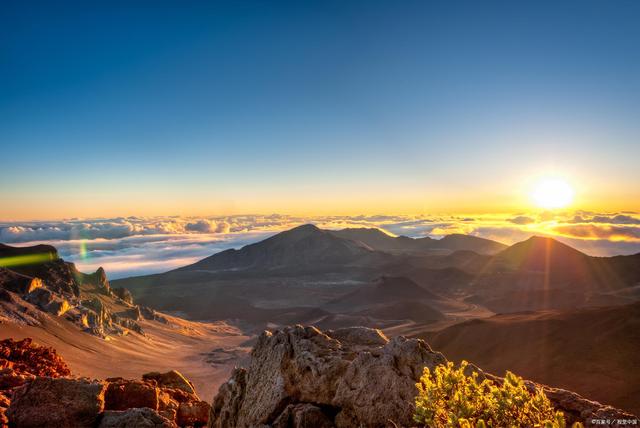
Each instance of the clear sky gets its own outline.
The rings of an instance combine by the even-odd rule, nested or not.
[[[130,215],[192,215],[254,213],[323,214],[467,212],[506,212],[528,207],[527,186],[540,175],[562,176],[575,188],[575,208],[610,210],[640,210],[640,1],[439,1],[339,1],[135,2],[1,2],[0,17],[0,220],[13,220]]]

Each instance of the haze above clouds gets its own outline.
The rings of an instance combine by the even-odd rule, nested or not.
[[[542,212],[531,214],[463,216],[453,215],[425,216],[396,216],[392,215],[299,217],[284,215],[243,215],[201,218],[183,217],[124,217],[105,219],[73,219],[45,222],[12,222],[0,223],[0,242],[16,245],[32,245],[36,243],[47,243],[57,247],[62,257],[77,264],[81,270],[92,271],[103,265],[111,279],[166,271],[191,263],[225,249],[238,248],[300,224],[313,223],[322,228],[337,229],[348,227],[376,227],[394,235],[438,238],[453,233],[464,233],[511,244],[535,235],[552,236],[580,250],[592,255],[603,256],[640,253],[640,214],[631,212],[617,213],[602,213],[578,211],[560,213]]]

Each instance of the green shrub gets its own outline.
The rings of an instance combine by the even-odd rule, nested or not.
[[[436,367],[433,373],[426,367],[419,383],[416,384],[419,392],[415,400],[416,408],[414,420],[424,426],[439,428],[531,427],[554,428],[565,428],[566,424],[563,413],[555,410],[540,387],[532,394],[526,388],[522,379],[510,372],[507,373],[502,384],[498,385],[487,379],[480,381],[475,371],[468,375],[464,372],[470,372],[467,361],[463,361],[457,369],[451,362]],[[574,428],[582,424],[573,424]]]

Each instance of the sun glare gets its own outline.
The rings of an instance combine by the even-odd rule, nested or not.
[[[560,178],[545,178],[538,181],[535,185],[531,193],[531,198],[537,207],[548,209],[564,208],[572,203],[574,196],[574,191],[568,182]]]

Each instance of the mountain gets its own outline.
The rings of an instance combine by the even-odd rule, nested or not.
[[[337,302],[382,277],[403,277],[435,295],[449,299],[447,308],[431,308],[455,317],[477,316],[488,311],[500,313],[548,309],[567,309],[600,305],[617,305],[630,303],[640,298],[629,289],[640,282],[640,255],[615,257],[591,257],[555,240],[535,237],[505,248],[492,256],[465,249],[452,250],[474,242],[497,249],[503,245],[477,238],[452,235],[441,240],[392,237],[377,229],[345,229],[338,231],[323,230],[311,225],[304,225],[278,234],[257,243],[215,254],[191,265],[165,273],[117,280],[113,284],[129,289],[138,301],[155,308],[202,320],[242,319],[255,323],[255,329],[282,310],[292,311],[290,318],[277,317],[283,322],[307,322],[303,312],[331,305],[342,309],[327,316],[344,323],[355,322],[353,317],[373,317],[367,320],[358,318],[369,326],[383,326],[377,321],[388,320],[411,306],[413,317],[424,321],[428,315],[418,317],[422,303],[392,295],[384,304],[368,307],[363,314]],[[434,252],[414,251],[418,248],[433,248],[443,242],[447,245]]]
[[[494,259],[494,263],[503,265],[507,268],[528,271],[543,271],[547,270],[564,271],[572,271],[572,273],[580,273],[585,263],[589,256],[569,246],[551,238],[533,236],[526,240],[514,244],[498,254]]]
[[[640,391],[640,302],[628,305],[602,308],[498,315],[489,318],[464,322],[435,333],[419,335],[454,361],[467,360],[496,373],[510,370],[535,381],[571,390],[640,415],[640,402],[637,397]]]
[[[640,254],[628,256],[606,257],[592,257],[554,239],[539,237],[533,237],[515,244],[487,260],[485,264],[473,273],[475,277],[467,289],[470,301],[487,307],[496,312],[513,312],[546,309],[570,309],[578,307],[616,305],[630,303],[636,298],[625,294],[628,288],[640,284]]]
[[[439,240],[428,237],[418,238],[411,238],[404,236],[393,237],[377,228],[347,228],[330,232],[339,237],[362,243],[375,250],[393,253],[408,254],[419,254],[424,253],[431,254],[448,253],[459,250],[473,251],[480,254],[494,254],[506,248],[506,245],[490,240],[468,235],[456,234],[448,235]]]
[[[373,283],[365,285],[350,293],[326,304],[323,309],[333,313],[348,314],[366,316],[383,320],[405,320],[409,319],[418,322],[431,322],[444,319],[444,315],[434,307],[442,298],[421,287],[409,279],[402,277],[395,277],[383,276]]]
[[[248,245],[239,250],[231,249],[215,254],[191,265],[178,269],[178,271],[200,270],[211,271],[267,270],[290,268],[299,269],[306,268],[316,269],[329,266],[341,266],[365,264],[377,261],[382,262],[384,257],[366,245],[362,243],[340,238],[328,231],[322,230],[311,224],[306,224],[281,233],[257,243]]]

